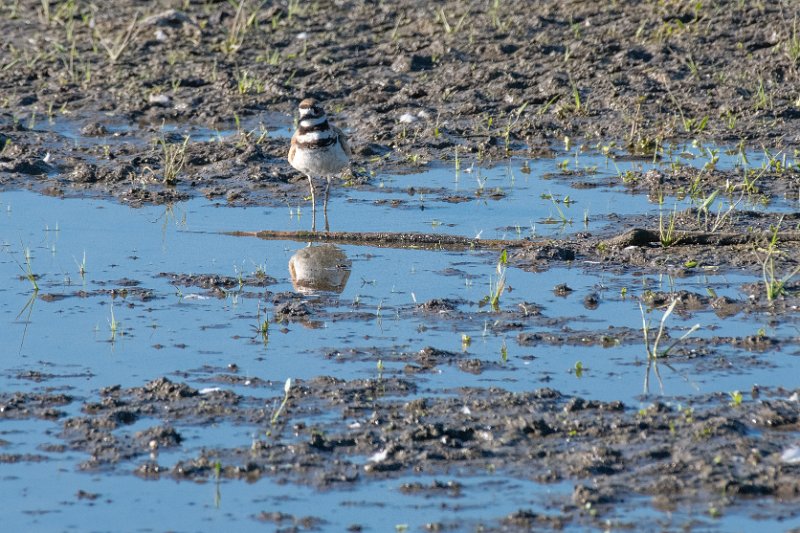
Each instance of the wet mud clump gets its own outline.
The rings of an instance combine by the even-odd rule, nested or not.
[[[378,480],[399,477],[412,472],[438,478],[432,487],[406,482],[401,491],[436,491],[457,498],[459,482],[451,477],[453,471],[479,473],[489,468],[498,475],[550,484],[570,481],[575,490],[553,504],[551,516],[543,515],[544,525],[601,524],[610,514],[636,506],[639,496],[648,496],[658,509],[672,509],[687,502],[723,509],[755,496],[783,501],[800,499],[800,466],[782,458],[800,426],[798,391],[761,389],[750,399],[734,402],[726,395],[701,395],[684,404],[653,403],[639,410],[617,401],[605,402],[564,395],[548,387],[520,394],[497,389],[458,388],[431,397],[420,393],[412,382],[396,377],[348,381],[324,377],[291,384],[284,410],[276,411],[270,383],[260,383],[249,396],[218,388],[198,390],[163,377],[134,389],[105,388],[98,399],[84,401],[81,416],[63,418],[61,438],[68,448],[85,452],[91,457],[80,466],[87,470],[126,470],[147,478],[170,477],[204,482],[216,476],[254,480],[263,476],[324,488],[366,486]],[[234,425],[253,428],[253,440],[219,448],[205,448],[196,455],[184,448],[183,431],[215,424],[221,418]],[[159,462],[159,449],[186,455],[171,465]],[[133,432],[124,429],[134,423],[139,427],[151,419],[153,426]],[[520,520],[524,510],[502,520]],[[60,396],[49,399],[54,407],[64,401]],[[7,397],[3,405],[20,402]],[[424,357],[441,357],[428,350]],[[39,405],[47,398],[31,398]]]

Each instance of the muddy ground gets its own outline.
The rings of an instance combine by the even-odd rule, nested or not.
[[[614,156],[672,161],[674,144],[692,139],[745,151],[767,149],[774,157],[767,166],[743,176],[741,171],[719,171],[712,162],[701,170],[679,162],[658,171],[620,175],[627,187],[655,198],[674,195],[705,199],[716,191],[738,208],[720,221],[716,212],[686,213],[676,228],[686,230],[797,229],[796,214],[785,219],[748,212],[747,203],[800,198],[800,181],[793,147],[800,136],[800,44],[795,25],[800,6],[792,2],[761,3],[565,2],[456,2],[432,8],[424,2],[344,3],[337,5],[244,2],[239,12],[228,2],[193,3],[177,9],[169,3],[114,2],[113,11],[79,2],[10,3],[0,15],[4,64],[0,74],[4,110],[0,115],[0,187],[28,187],[52,195],[111,195],[132,205],[173,202],[200,194],[236,205],[283,205],[300,202],[309,194],[305,180],[285,161],[295,105],[306,95],[322,99],[337,122],[348,130],[357,156],[343,184],[370,191],[377,172],[410,172],[433,163],[452,165],[458,152],[461,164],[492,164],[510,157],[553,157],[566,136],[575,140],[570,151],[596,149]],[[558,176],[577,188],[602,186],[586,169],[576,168]],[[445,196],[441,191],[398,190],[391,204],[401,208],[418,194]],[[185,134],[194,135],[180,160],[168,165],[165,150],[179,151]],[[582,236],[584,254],[595,254],[599,240]],[[653,220],[622,220],[621,225],[654,228]],[[483,191],[474,194],[446,201],[474,201]]]
[[[500,2],[452,2],[433,7],[424,2],[339,2],[326,4],[244,2],[239,13],[227,2],[190,3],[178,10],[169,2],[113,2],[113,10],[78,1],[41,3],[32,1],[6,3],[0,17],[4,63],[0,73],[2,91],[2,182],[41,188],[54,195],[85,188],[132,202],[164,202],[195,194],[245,201],[280,201],[281,196],[305,193],[290,183],[300,178],[285,161],[286,141],[275,128],[289,127],[298,101],[310,95],[323,100],[339,125],[347,128],[356,152],[354,186],[383,169],[407,169],[434,161],[453,161],[457,146],[461,157],[489,164],[509,156],[534,157],[547,154],[567,136],[591,146],[597,144],[647,156],[662,155],[664,144],[691,138],[758,149],[764,146],[793,155],[791,148],[800,136],[800,96],[797,92],[800,46],[795,25],[800,7],[794,2]],[[165,179],[162,149],[155,143],[161,124],[188,124],[198,128],[238,129],[238,134],[221,143],[191,142],[176,187],[157,187]],[[74,120],[73,136],[82,139],[67,148],[35,125],[63,118]],[[697,174],[674,170],[675,175],[643,180],[656,188],[688,187]],[[772,169],[758,184],[780,182],[778,193],[797,197],[797,175],[775,177]],[[246,119],[266,113],[268,135]],[[164,137],[164,141],[180,144],[182,131]],[[703,177],[703,182],[718,182],[720,177]]]
[[[723,394],[693,397],[689,404],[652,403],[648,408],[636,410],[618,401],[604,402],[565,396],[548,387],[525,393],[511,393],[498,389],[453,389],[431,398],[417,397],[413,378],[382,377],[348,381],[328,377],[292,384],[285,409],[276,410],[282,398],[271,397],[265,388],[275,385],[236,374],[234,369],[208,375],[209,388],[201,391],[163,377],[137,388],[108,387],[81,403],[82,416],[65,417],[62,408],[78,400],[64,394],[1,394],[0,409],[4,418],[62,418],[61,442],[43,447],[45,451],[81,450],[88,455],[80,468],[89,472],[108,472],[122,467],[148,479],[168,478],[199,481],[236,478],[252,481],[268,475],[282,482],[310,484],[320,489],[344,489],[376,479],[406,477],[413,472],[442,478],[431,485],[409,482],[400,489],[405,492],[428,493],[458,501],[460,472],[486,472],[550,484],[569,480],[575,483],[571,497],[549,503],[545,513],[522,509],[497,521],[487,518],[481,531],[556,528],[579,524],[637,530],[635,520],[607,519],[635,509],[634,497],[644,496],[657,508],[667,512],[687,504],[704,508],[713,517],[738,500],[759,498],[792,501],[800,497],[799,467],[781,461],[782,451],[794,443],[800,417],[798,390],[752,390],[740,404]],[[166,465],[159,461],[159,452],[181,447],[181,427],[214,425],[220,421],[260,428],[253,441],[236,447],[205,449],[197,456]],[[325,522],[325,516],[281,517],[301,529],[314,529]],[[246,383],[253,395],[242,395],[215,387]],[[5,455],[3,462],[37,461],[37,455]],[[133,433],[124,427],[150,418],[153,426]],[[431,523],[430,531],[461,529],[464,525]],[[418,357],[446,359],[451,356],[429,351]],[[270,512],[261,519],[276,519]]]
[[[303,97],[316,96],[350,136],[356,156],[345,185],[370,191],[377,173],[415,171],[432,164],[454,165],[454,158],[489,165],[509,158],[553,157],[567,136],[581,149],[606,150],[610,156],[668,160],[670,145],[692,140],[748,150],[767,149],[778,157],[752,174],[677,164],[660,171],[619,176],[634,193],[707,197],[716,189],[733,199],[798,199],[800,183],[794,148],[800,137],[800,47],[797,2],[521,2],[419,2],[243,3],[238,13],[232,2],[113,2],[113,9],[93,2],[7,1],[0,10],[0,145],[0,188],[26,188],[56,196],[109,196],[129,204],[168,203],[200,195],[238,205],[282,205],[304,199],[307,183],[285,161],[294,108]],[[452,479],[441,486],[409,486],[409,491],[458,491],[457,471],[495,470],[543,482],[575,480],[573,496],[547,516],[521,511],[486,528],[561,527],[572,523],[601,524],[608,509],[631,507],[632,495],[651,495],[654,505],[667,510],[686,501],[707,502],[712,514],[741,499],[798,500],[800,467],[781,461],[781,452],[796,439],[800,409],[796,390],[769,390],[733,406],[727,396],[694,397],[688,410],[656,402],[647,410],[565,396],[548,388],[521,395],[498,390],[453,390],[448,397],[420,398],[415,393],[413,373],[456,362],[466,371],[481,371],[458,355],[429,348],[407,355],[407,376],[345,382],[328,377],[293,386],[285,413],[274,427],[261,399],[224,392],[204,394],[163,377],[132,391],[110,386],[87,400],[58,395],[3,394],[0,416],[62,418],[59,406],[81,401],[86,416],[63,419],[63,445],[89,454],[82,468],[104,470],[131,463],[139,476],[199,479],[270,476],[329,488],[420,471]],[[760,273],[773,226],[778,228],[779,244],[773,256],[777,272],[789,272],[798,266],[798,214],[772,215],[747,210],[747,202],[725,219],[699,209],[676,214],[677,239],[665,247],[653,220],[617,219],[612,227],[645,231],[621,235],[610,229],[515,249],[511,262],[534,270],[573,260],[596,261],[598,269],[686,275],[699,267]],[[180,445],[181,437],[171,424],[207,424],[220,418],[271,430],[247,447],[215,450],[171,466],[158,464],[158,449]],[[752,284],[743,303],[682,294],[679,313],[710,307],[727,316],[738,313],[771,314],[775,320],[798,311],[797,283],[789,282],[775,302],[767,298],[763,284]],[[794,348],[760,336],[689,342],[675,357],[700,357],[718,342],[753,351]],[[638,331],[536,337],[522,333],[520,345],[548,342],[638,342]],[[276,318],[287,321],[316,320],[323,311],[299,296],[274,295]],[[438,320],[467,320],[445,301],[412,310]],[[156,413],[163,424],[122,438],[110,431]],[[181,148],[185,133],[192,135],[177,175],[170,179],[164,152]],[[498,326],[512,330],[536,318],[525,309],[506,312]],[[314,528],[326,519],[266,515],[261,519]],[[578,187],[593,186],[591,172],[576,170],[556,176]],[[664,308],[669,300],[653,293],[645,303]],[[219,373],[219,383],[237,382],[237,374]],[[401,206],[414,191],[396,191]],[[747,242],[725,239],[750,232]],[[196,282],[177,272],[178,284]],[[233,131],[215,140],[214,130]]]

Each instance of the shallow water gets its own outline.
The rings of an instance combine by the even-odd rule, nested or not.
[[[515,331],[493,333],[497,316],[487,307],[474,305],[488,294],[495,272],[496,253],[381,249],[353,246],[341,247],[353,264],[347,285],[328,310],[332,313],[362,313],[359,320],[327,320],[315,325],[289,324],[285,333],[275,324],[265,348],[256,331],[258,313],[273,311],[269,297],[257,297],[264,289],[234,286],[225,297],[210,296],[203,288],[174,286],[159,272],[212,273],[227,276],[249,275],[260,269],[278,281],[266,289],[274,294],[293,290],[286,263],[302,243],[229,237],[213,231],[239,228],[280,227],[290,229],[302,223],[281,213],[216,207],[205,200],[195,200],[166,209],[161,207],[130,208],[98,200],[62,200],[21,192],[8,192],[0,196],[4,209],[4,253],[0,258],[3,274],[14,281],[0,290],[5,304],[0,311],[5,318],[4,344],[17,348],[5,367],[15,373],[49,363],[51,374],[92,374],[87,387],[113,383],[131,387],[155,376],[181,369],[238,364],[243,372],[281,383],[286,377],[305,378],[328,374],[346,378],[371,376],[375,370],[375,357],[348,357],[347,350],[386,353],[388,371],[393,369],[391,354],[412,353],[425,346],[461,352],[463,333],[473,338],[467,355],[498,364],[504,342],[509,359],[496,370],[474,376],[456,370],[425,377],[431,387],[501,383],[508,388],[523,390],[541,385],[542,375],[563,392],[629,400],[641,392],[636,363],[644,357],[642,344],[625,344],[604,349],[593,346],[518,346]],[[562,320],[562,326],[579,331],[603,330],[611,326],[641,328],[641,313],[635,296],[644,290],[687,290],[703,293],[708,289],[735,299],[745,299],[738,286],[754,281],[753,276],[711,273],[681,278],[624,277],[599,272],[587,265],[577,264],[537,273],[508,269],[506,281],[513,290],[501,296],[501,308],[513,310],[524,302],[542,305],[544,316]],[[773,327],[742,314],[722,321],[711,312],[699,312],[683,318],[673,314],[668,325],[680,331],[700,323],[696,336],[727,336],[740,334],[744,326],[754,335],[761,326],[777,337],[794,335],[792,319]],[[753,384],[780,384],[784,373],[797,368],[796,356],[779,353],[770,358],[773,367],[737,376],[722,372],[713,376],[713,387],[748,390]],[[433,298],[449,298],[467,302],[458,307],[469,319],[430,321],[414,307]],[[31,250],[31,268],[39,277],[40,293],[65,296],[56,302],[37,299],[27,308],[32,291],[24,275],[24,247]],[[113,298],[93,291],[120,289],[127,278],[153,294],[150,300]],[[602,296],[598,310],[585,309],[582,298],[592,291]],[[579,360],[590,370],[579,380],[567,372]],[[549,289],[565,282],[575,291],[566,297],[557,296]],[[621,382],[611,392],[591,375]],[[81,280],[78,267],[86,253],[86,276]],[[524,331],[549,331],[552,327],[533,324]],[[691,393],[676,382],[671,394]],[[112,342],[111,315],[120,325]],[[656,325],[661,315],[658,311],[649,314]],[[330,207],[336,213],[346,200]],[[339,350],[341,357],[324,357]]]
[[[45,132],[57,134],[65,142],[79,146],[114,144],[122,142],[141,143],[150,141],[137,124],[119,118],[114,114],[87,117],[76,116],[40,117],[30,117],[25,125],[30,129],[37,132]],[[281,114],[264,112],[260,114],[251,115],[239,121],[235,120],[212,127],[172,123],[150,128],[152,135],[171,135],[188,136],[192,142],[205,142],[229,139],[242,133],[253,133],[257,137],[262,134],[281,138],[291,137],[291,118]],[[82,129],[89,123],[99,123],[105,130],[106,134],[90,135],[83,134]]]
[[[465,385],[523,391],[548,386],[567,394],[647,406],[652,397],[642,398],[646,374],[644,343],[626,342],[606,348],[579,344],[520,346],[516,329],[501,328],[510,318],[477,305],[496,280],[497,252],[378,249],[363,246],[340,246],[352,265],[344,290],[321,301],[322,318],[271,325],[266,345],[257,329],[265,315],[272,319],[274,295],[294,291],[287,263],[306,243],[230,237],[222,231],[299,230],[310,226],[309,207],[233,208],[201,198],[170,206],[132,208],[97,199],[58,199],[20,191],[0,193],[0,319],[0,340],[6,348],[0,384],[3,391],[64,390],[79,398],[90,398],[107,385],[138,386],[164,374],[199,388],[220,385],[206,380],[234,363],[241,374],[268,381],[264,396],[279,396],[285,380],[330,375],[346,379],[376,377],[380,359],[384,375],[403,375],[407,360],[427,345],[482,361],[482,372],[474,375],[448,363],[413,377],[423,395],[439,394]],[[266,510],[305,515],[313,501],[315,513],[330,521],[323,529],[340,530],[354,521],[380,530],[386,523],[409,524],[412,530],[432,521],[479,522],[486,517],[486,485],[492,485],[491,517],[500,517],[521,507],[542,506],[542,512],[559,512],[546,506],[553,493],[568,494],[572,486],[549,486],[516,479],[452,475],[465,485],[458,497],[401,495],[400,480],[370,482],[358,490],[319,492],[312,488],[281,485],[270,480],[200,484],[144,481],[129,475],[81,474],[74,469],[82,454],[42,452],[38,446],[58,441],[59,423],[40,421],[2,421],[5,452],[42,454],[50,460],[3,465],[7,500],[16,510],[5,517],[14,529],[79,529],[108,520],[135,521],[138,528],[201,530],[232,523],[244,529],[259,527],[253,517]],[[469,171],[440,166],[419,174],[382,176],[376,190],[336,190],[330,208],[332,230],[437,232],[507,238],[567,234],[613,223],[607,213],[657,215],[662,206],[626,191],[600,156],[580,156],[580,164],[602,168],[588,177],[603,185],[579,190],[556,176],[542,180],[543,173],[557,172],[559,161],[531,162],[529,174],[521,172],[521,162]],[[499,308],[509,312],[534,302],[553,323],[528,322],[522,331],[603,331],[610,327],[641,329],[642,319],[637,297],[645,290],[685,290],[746,300],[740,286],[759,279],[746,273],[701,272],[680,278],[605,273],[595,265],[578,263],[535,273],[510,268]],[[680,360],[661,372],[666,398],[679,403],[698,393],[747,391],[753,386],[787,386],[786,377],[800,375],[800,360],[795,352],[746,353],[723,344],[700,366]],[[773,325],[769,317],[740,314],[723,320],[710,311],[671,316],[667,324],[674,338],[698,323],[697,337],[755,335],[761,327],[775,339],[797,338],[797,314]],[[247,443],[257,429],[222,424],[214,428],[185,428],[183,448],[161,454],[166,465],[206,448]],[[161,272],[248,277],[260,272],[276,280],[266,287],[235,286],[222,295],[197,287],[174,286]],[[416,306],[437,297],[457,301],[458,319],[430,318]],[[480,188],[504,194],[460,203],[447,203],[444,198]],[[694,512],[665,516],[645,506],[641,515],[675,526]],[[709,529],[725,530],[747,518],[738,515],[703,524]],[[26,277],[26,249],[40,289],[36,294]],[[584,296],[598,292],[601,305],[594,311],[583,306]],[[551,291],[560,282],[575,290],[564,298]],[[775,200],[769,210],[792,209],[791,200]],[[102,495],[96,500],[76,499],[78,489]],[[126,286],[130,295],[112,297],[108,291]],[[399,208],[378,201],[393,198],[406,200]],[[662,311],[647,312],[652,324],[657,325]],[[617,166],[642,168],[643,162],[626,162]],[[561,210],[571,222],[555,224]],[[77,416],[78,402],[64,409]],[[433,479],[409,477],[410,481],[430,483]],[[660,392],[652,376],[649,392]],[[136,294],[141,289],[149,291],[146,300]],[[681,209],[690,201],[674,199]],[[410,187],[432,191],[407,193]],[[364,220],[377,221],[365,229]]]

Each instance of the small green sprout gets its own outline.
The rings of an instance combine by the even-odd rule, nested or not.
[[[500,298],[506,287],[505,278],[507,268],[508,260],[507,250],[504,249],[501,254],[496,267],[498,278],[496,283],[492,286],[490,281],[490,287],[489,302],[493,310],[497,311],[499,308],[499,304]]]
[[[462,351],[467,351],[470,346],[472,341],[471,337],[467,334],[462,334],[461,339]]]
[[[729,393],[731,399],[730,404],[733,407],[739,407],[742,403],[743,399],[743,395],[740,391],[736,390]]]
[[[25,265],[24,267],[18,263],[18,265],[23,272],[25,277],[31,284],[34,292],[38,292],[39,288],[37,280],[38,276],[33,272],[32,267],[32,255],[30,249],[26,247],[24,251],[25,261]]]
[[[162,182],[167,185],[171,186],[176,184],[179,176],[185,166],[187,158],[187,149],[190,137],[186,136],[183,143],[179,144],[168,143],[165,137],[163,136],[157,140],[157,145],[161,146],[162,152]],[[150,172],[154,173],[148,166],[147,168]]]
[[[86,269],[86,251],[84,250],[83,254],[83,258],[81,262],[80,263],[75,259],[74,259],[76,264],[78,268],[81,279],[85,279]]]
[[[677,243],[679,239],[676,234],[675,225],[676,227],[677,213],[677,205],[676,205],[669,217],[669,221],[666,227],[664,225],[663,212],[659,211],[659,236],[660,242],[663,248],[667,248]]]
[[[287,378],[284,387],[284,397],[280,405],[277,410],[273,414],[271,421],[271,425],[275,426],[288,401],[291,389],[292,382],[291,378]]]
[[[120,322],[116,320],[113,307],[113,301],[110,305],[110,313],[111,317],[108,319],[111,336],[111,341],[114,341],[117,333],[120,328]]]

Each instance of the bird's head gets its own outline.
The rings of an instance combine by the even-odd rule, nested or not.
[[[300,102],[299,109],[300,119],[310,119],[322,117],[325,113],[321,105],[313,98],[306,98]]]

